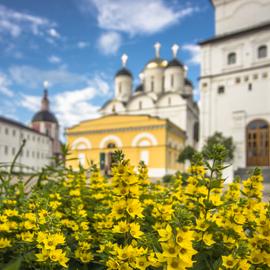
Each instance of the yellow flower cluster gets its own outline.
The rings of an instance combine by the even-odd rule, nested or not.
[[[147,270],[159,269],[170,270],[198,269],[228,270],[263,270],[270,269],[270,205],[262,200],[263,178],[258,169],[249,178],[243,181],[237,179],[229,185],[224,187],[224,180],[221,175],[222,166],[208,163],[191,164],[188,175],[176,174],[171,184],[151,183],[148,178],[147,167],[142,163],[136,168],[120,156],[112,169],[112,176],[109,180],[102,176],[95,164],[88,170],[73,171],[69,168],[49,168],[39,176],[40,180],[28,194],[22,183],[12,183],[0,176],[4,180],[0,186],[0,270],[19,257],[21,269],[29,270],[34,269],[72,269]]]

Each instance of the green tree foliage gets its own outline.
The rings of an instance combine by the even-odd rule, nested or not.
[[[187,145],[179,155],[178,160],[178,162],[183,163],[187,160],[192,160],[192,158],[197,151],[191,146]]]
[[[206,140],[206,142],[202,150],[202,155],[203,153],[204,158],[208,159],[212,159],[211,154],[213,152],[216,145],[222,145],[225,147],[226,151],[226,155],[225,159],[226,161],[230,161],[233,160],[234,157],[235,145],[234,145],[232,137],[226,137],[220,132],[216,132]]]

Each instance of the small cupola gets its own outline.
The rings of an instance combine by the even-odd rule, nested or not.
[[[32,123],[37,122],[50,122],[59,124],[56,118],[52,112],[50,112],[49,104],[48,91],[48,83],[46,80],[44,83],[44,87],[43,96],[41,100],[41,109],[34,115],[32,119]]]
[[[129,69],[126,68],[126,64],[128,59],[128,56],[125,54],[123,54],[121,58],[122,64],[122,68],[118,70],[116,74],[115,73],[115,77],[122,76],[128,76],[132,78],[133,77],[132,74]]]
[[[173,67],[177,67],[184,68],[184,66],[181,62],[177,57],[177,54],[179,49],[179,45],[175,44],[171,47],[171,48],[173,56],[173,59],[170,61],[169,62],[167,66],[167,68]]]
[[[132,87],[133,77],[131,72],[126,68],[128,57],[126,54],[123,54],[121,58],[122,64],[122,68],[116,73],[115,78],[115,99],[120,101],[123,102],[127,102],[129,99],[132,93]]]

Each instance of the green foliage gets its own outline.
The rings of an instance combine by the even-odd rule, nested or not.
[[[233,160],[235,148],[232,137],[224,137],[222,133],[218,132],[216,132],[216,133],[208,138],[202,150],[202,155],[203,153],[204,158],[209,159],[207,160],[213,159],[213,155],[215,155],[217,151],[222,151],[219,153],[223,155],[222,159],[228,161],[229,161]],[[225,149],[219,150],[217,149],[216,145],[223,145]]]
[[[21,265],[22,259],[20,258],[14,260],[12,260],[11,263],[7,264],[9,265],[4,266],[3,270],[17,270],[21,269]]]
[[[162,179],[163,183],[172,183],[174,180],[174,175],[168,174],[166,175],[164,175]]]
[[[178,158],[178,162],[183,163],[187,160],[192,160],[192,158],[197,151],[191,146],[187,145],[189,146],[186,146],[180,154]]]

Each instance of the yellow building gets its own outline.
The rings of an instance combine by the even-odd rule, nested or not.
[[[110,171],[113,150],[121,149],[130,160],[132,164],[136,166],[141,160],[145,162],[149,169],[149,176],[153,178],[159,178],[167,174],[171,174],[180,169],[181,165],[176,161],[180,152],[184,147],[186,136],[184,132],[178,127],[167,119],[161,119],[157,117],[153,117],[148,115],[122,115],[112,114],[97,119],[84,121],[66,130],[67,142],[70,148],[70,154],[68,164],[77,170],[80,162],[82,166],[87,167],[91,161],[100,165],[101,170],[107,173]]]

